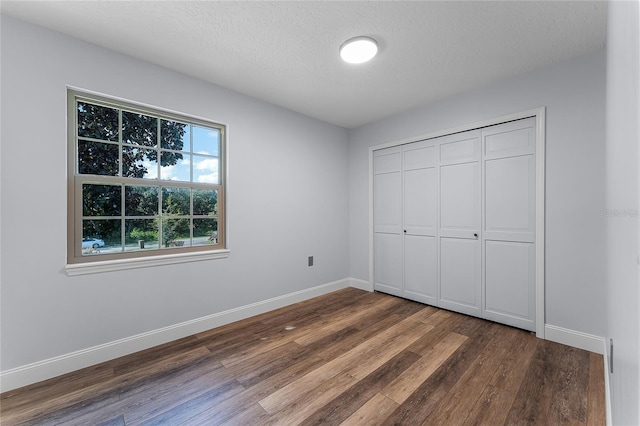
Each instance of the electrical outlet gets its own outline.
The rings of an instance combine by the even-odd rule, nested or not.
[[[313,266],[314,261],[313,256],[309,256],[308,259],[308,266]]]

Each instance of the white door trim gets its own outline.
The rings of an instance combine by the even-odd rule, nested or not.
[[[546,110],[544,106],[534,109],[510,114],[470,124],[447,129],[440,131],[376,145],[369,148],[369,288],[372,292],[374,288],[374,257],[373,206],[373,155],[376,150],[439,137],[455,133],[482,128],[524,118],[535,117],[536,121],[536,146],[535,150],[536,164],[535,178],[536,182],[535,206],[536,228],[535,266],[536,270],[535,286],[536,296],[536,336],[545,339],[545,239],[545,151],[545,118]]]

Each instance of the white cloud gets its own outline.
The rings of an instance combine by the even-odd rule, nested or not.
[[[218,167],[218,159],[214,158],[206,158],[204,159],[196,162],[195,165],[195,169],[200,170],[210,170],[214,171],[214,169],[217,173]]]
[[[218,159],[210,158],[205,158],[201,160],[194,163],[194,176],[196,181],[202,183],[219,183],[219,166]],[[198,173],[195,171],[203,172],[205,173]]]
[[[200,183],[218,183],[219,181],[219,177],[217,172],[215,172],[215,173],[202,175],[198,175],[196,180]]]

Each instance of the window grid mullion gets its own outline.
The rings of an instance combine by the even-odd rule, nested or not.
[[[97,221],[104,220],[118,220],[122,218],[123,217],[119,215],[117,216],[108,216],[104,215],[106,216],[82,216],[82,219],[85,220],[99,220]]]
[[[118,149],[119,155],[119,170],[118,177],[124,177],[123,168],[124,170],[123,157],[123,125],[122,110],[118,108],[118,139],[119,151]]]
[[[157,163],[156,165],[157,171],[156,175],[159,181],[161,178],[161,173],[160,175],[162,169],[161,164],[161,145],[162,137],[161,132],[162,128],[161,123],[162,118],[157,116],[157,122],[156,127],[157,131],[156,140],[156,148],[155,146]]]
[[[125,214],[126,212],[125,208],[126,196],[125,192],[126,190],[126,186],[123,182],[121,185],[121,251],[124,252],[126,243],[126,226]]]
[[[159,186],[158,203],[158,230],[159,246],[161,249],[163,240],[163,229],[164,215],[162,210],[162,206],[164,195],[163,186]]]
[[[101,139],[85,137],[83,136],[76,136],[77,141],[82,141],[100,143],[110,144],[114,145],[118,145],[121,143],[118,141]]]
[[[193,246],[193,237],[194,239],[193,232],[193,226],[194,228],[193,219],[193,188],[190,188],[189,194],[190,194],[189,220],[190,238],[190,242]],[[192,169],[193,168],[193,164],[191,164],[190,168]]]
[[[189,153],[190,157],[190,182],[193,182],[193,177],[194,179],[193,172],[193,164],[194,160],[193,156],[194,152],[193,147],[193,138],[194,130],[192,125],[189,125],[190,131]],[[193,211],[192,209],[191,212]]]
[[[193,155],[194,151],[193,146],[193,142],[194,130],[192,125],[189,125],[189,139],[190,171],[190,183],[193,183],[194,177],[193,166],[194,168],[194,157]],[[190,188],[190,216],[189,220],[190,238],[190,244],[193,245],[194,244],[193,237],[194,239],[193,231],[194,233],[193,212],[193,203],[194,193],[192,185]]]
[[[163,219],[162,204],[164,193],[163,195],[163,190],[164,186],[160,185],[158,187],[157,225],[158,229],[158,249],[162,248],[163,238]],[[162,137],[161,132],[162,128],[161,123],[162,118],[158,117],[156,126],[156,144],[155,148],[156,152],[156,171],[157,169],[156,175],[159,182],[161,179],[161,145]]]

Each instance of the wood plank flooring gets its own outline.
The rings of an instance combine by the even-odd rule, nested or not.
[[[346,289],[264,314],[0,395],[0,423],[4,425],[354,425],[601,425],[605,425],[603,360],[601,355],[538,339],[531,333],[378,293]]]

